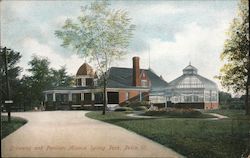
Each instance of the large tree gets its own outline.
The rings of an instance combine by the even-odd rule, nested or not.
[[[50,67],[50,63],[49,59],[45,58],[46,57],[33,56],[31,60],[30,62],[29,60],[30,69],[27,70],[30,72],[30,76],[24,75],[20,81],[19,91],[20,97],[20,98],[24,98],[19,103],[23,105],[25,111],[26,110],[30,110],[35,107],[39,106],[40,103],[44,100],[43,91],[54,87],[64,86],[68,86],[72,84],[73,79],[71,76],[67,75],[66,69],[63,65],[60,69],[57,70],[53,68]]]
[[[0,79],[1,95],[1,100],[5,100],[3,99],[6,98],[6,78],[5,67],[4,69],[5,61],[4,63],[5,57],[7,62],[8,77],[11,87],[10,91],[13,96],[15,92],[15,86],[13,85],[16,85],[18,80],[18,76],[19,76],[22,69],[18,66],[17,65],[17,64],[20,60],[21,56],[20,53],[15,51],[11,49],[6,48],[6,52],[4,52],[4,48],[1,48],[0,63]]]
[[[30,67],[31,68],[27,70],[31,73],[31,76],[24,76],[23,81],[23,83],[27,83],[29,85],[27,85],[32,93],[30,95],[32,99],[32,103],[34,106],[38,106],[43,100],[43,95],[42,93],[43,91],[52,87],[51,80],[51,72],[49,66],[50,63],[48,59],[43,57],[33,56],[31,61],[29,63]]]
[[[19,76],[22,69],[18,66],[17,65],[21,58],[21,57],[20,53],[13,50],[9,48],[3,47],[1,47],[0,62],[0,105],[4,104],[4,101],[7,100],[13,100],[14,105],[18,105],[19,94],[17,90],[19,85],[19,81],[18,76]],[[10,108],[8,107],[9,108],[8,110],[10,113]],[[10,118],[10,114],[9,112],[9,116]],[[6,71],[7,68],[7,73]],[[7,81],[8,79],[8,83]]]
[[[103,110],[103,114],[105,114],[107,103],[107,90],[106,90],[108,78],[108,70],[112,62],[120,58],[126,54],[130,39],[132,36],[132,31],[134,30],[135,26],[131,24],[131,20],[128,16],[127,12],[122,10],[118,10],[110,9],[107,1],[96,1],[82,8],[82,14],[79,16],[77,21],[73,21],[72,19],[67,19],[64,25],[61,30],[54,31],[57,37],[63,40],[62,46],[71,48],[77,53],[84,57],[89,59],[97,64],[97,69],[103,81],[103,95],[104,93],[103,102],[104,106]]]
[[[250,83],[249,78],[250,73],[250,69],[249,38],[249,0],[241,0],[238,5],[238,16],[233,19],[231,26],[228,32],[228,39],[226,39],[223,52],[221,54],[221,59],[226,61],[226,64],[221,68],[219,78],[221,82],[222,86],[226,87],[230,90],[233,90],[235,92],[245,92],[246,96],[245,103],[246,115],[250,115],[249,91],[248,88]]]

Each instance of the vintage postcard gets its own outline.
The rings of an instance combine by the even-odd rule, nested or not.
[[[249,0],[180,0],[176,1],[170,0],[118,0],[1,0],[1,7],[0,101],[1,109],[1,157],[135,157],[180,158],[184,157],[193,158],[250,158],[250,80],[249,29]]]

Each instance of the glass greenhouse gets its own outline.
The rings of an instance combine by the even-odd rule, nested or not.
[[[197,73],[198,71],[195,67],[190,64],[185,68],[183,70],[183,75],[172,81],[169,84],[165,91],[166,99],[168,103],[167,106],[177,106],[194,108],[209,109],[213,109],[218,108],[218,89],[217,84],[212,81],[201,76]]]

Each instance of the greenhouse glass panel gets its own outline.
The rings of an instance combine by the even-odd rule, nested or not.
[[[204,86],[200,80],[194,76],[188,76],[182,80],[177,86],[177,88],[203,88]]]

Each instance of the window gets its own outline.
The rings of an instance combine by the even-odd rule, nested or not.
[[[192,102],[192,96],[184,96],[184,102]]]
[[[86,78],[86,86],[93,86],[94,82],[93,84],[93,78]]]
[[[208,91],[205,91],[205,95],[204,93],[205,97],[205,101],[208,102],[212,101],[211,100],[211,94],[210,93],[212,92]]]
[[[76,86],[82,86],[82,82],[80,78],[78,79],[76,79]]]
[[[182,80],[177,86],[177,88],[203,88],[204,86],[200,80],[194,76],[188,76]]]
[[[216,91],[212,91],[211,97],[211,101],[217,101],[217,92]]]

